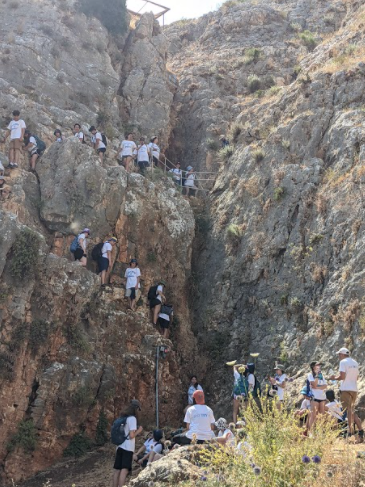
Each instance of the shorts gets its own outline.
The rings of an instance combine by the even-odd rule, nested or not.
[[[158,158],[154,156],[153,157],[153,162],[155,166],[157,166],[159,162],[159,158]]]
[[[13,139],[9,141],[11,142],[10,143],[9,148],[11,150],[21,150],[22,146],[22,141],[21,143],[20,139]]]
[[[163,318],[159,317],[158,320],[158,324],[161,328],[166,329],[168,329],[170,326],[170,321],[167,320]]]
[[[29,155],[30,159],[33,155],[38,154],[36,155],[40,156],[40,152],[39,149],[35,148],[29,153]]]
[[[355,391],[340,391],[340,399],[342,406],[345,411],[354,410],[355,404],[357,397],[358,393]]]
[[[125,450],[119,447],[118,446],[116,453],[115,459],[114,466],[113,468],[116,470],[120,470],[125,469],[129,471],[132,471],[133,455],[134,453],[130,451]]]
[[[326,399],[321,400],[317,399],[313,399],[313,401],[319,403],[327,401],[326,400]]]
[[[180,435],[178,435],[172,438],[173,443],[178,444],[182,446],[191,444],[192,440],[189,438],[184,434]],[[207,442],[204,440],[197,440],[197,444],[203,444]]]
[[[149,161],[138,161],[138,165],[141,170],[143,170],[149,167]]]
[[[100,257],[102,258],[98,259],[98,265],[99,273],[101,273],[103,271],[107,271],[109,267],[109,259],[104,257]]]
[[[156,298],[155,298],[151,300],[150,301],[149,303],[150,309],[152,309],[157,306],[162,304],[161,301]]]
[[[106,148],[99,148],[101,149],[97,149],[97,153],[99,154],[100,153],[105,153],[106,152]]]
[[[81,258],[86,257],[88,256],[84,253],[83,249],[79,248],[78,247],[74,253],[75,262],[77,260],[81,260]]]
[[[130,289],[126,289],[125,296],[125,297],[130,298],[132,293],[132,288],[128,288]],[[141,292],[140,289],[135,289],[135,297],[134,299],[138,300],[140,296]]]

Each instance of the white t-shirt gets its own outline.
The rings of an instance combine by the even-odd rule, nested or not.
[[[352,391],[357,392],[358,390],[357,385],[357,381],[359,373],[359,366],[357,362],[353,359],[350,356],[340,361],[340,365],[339,370],[340,372],[344,372],[346,375],[345,379],[342,382],[340,386],[340,391]]]
[[[77,137],[82,143],[84,139],[84,133],[81,131],[77,133],[75,133],[75,137]]]
[[[121,148],[120,155],[121,157],[126,156],[132,156],[137,147],[134,141],[133,141],[123,140],[120,147]]]
[[[160,149],[158,145],[154,143],[151,142],[149,145],[150,150],[152,151],[152,155],[158,159],[159,159],[160,153]]]
[[[180,181],[181,179],[182,173],[181,169],[175,168],[168,171],[171,173],[173,173],[173,177],[176,181]]]
[[[127,419],[125,427],[125,435],[128,436],[131,430],[132,431],[136,431],[137,429],[137,420],[135,416],[129,416]],[[133,452],[135,451],[135,438],[133,439],[126,439],[122,444],[118,446],[118,448],[122,448],[125,450]]]
[[[36,139],[32,136],[30,136],[29,139],[29,144],[34,144],[27,149],[30,153],[31,152],[36,149],[37,149],[37,144]]]
[[[78,241],[81,248],[86,252],[87,244],[87,238],[85,233],[83,233],[78,236]],[[83,242],[80,241],[83,239]]]
[[[300,409],[303,410],[307,410],[311,409],[311,401],[308,399],[304,399],[301,404]]]
[[[341,420],[342,422],[343,418],[343,414],[341,404],[337,401],[335,399],[335,401],[325,404],[325,408],[327,409],[329,414],[337,419]]]
[[[193,405],[194,404],[193,399],[193,395],[196,390],[197,390],[203,391],[203,389],[199,384],[196,389],[193,385],[190,385],[188,391],[188,403],[189,405]]]
[[[144,145],[139,146],[137,152],[137,161],[140,162],[149,162],[149,157],[148,148],[146,144],[142,144]]]
[[[218,433],[218,437],[221,437],[227,434],[228,432],[228,439],[226,443],[227,446],[231,446],[234,447],[235,445],[235,439],[234,435],[231,430],[227,428],[227,429],[223,431],[221,429]]]
[[[162,294],[163,292],[163,285],[158,285],[157,289],[157,293],[159,290]],[[162,298],[158,293],[156,296],[156,300],[157,299],[161,302],[162,302]]]
[[[284,397],[285,389],[277,385],[277,394],[278,398],[280,401],[284,400]],[[276,375],[275,378],[277,382],[277,383],[281,384],[287,380],[287,375],[285,374],[280,375],[282,376]]]
[[[10,140],[19,139],[21,138],[22,130],[26,128],[26,124],[23,120],[19,119],[18,121],[12,120],[9,124],[7,128],[11,131],[10,136]]]
[[[213,432],[211,426],[215,421],[214,415],[212,409],[205,405],[194,405],[189,407],[186,413],[184,420],[185,423],[189,423],[190,427],[186,435],[187,438],[192,439],[194,433],[196,434],[197,440],[211,440],[213,436]]]
[[[152,438],[143,443],[146,448],[145,453],[147,454],[153,451],[156,453],[161,453],[163,449],[163,445],[162,444],[157,442]]]
[[[94,144],[96,144],[97,141],[99,141],[99,143],[96,148],[97,149],[107,148],[103,142],[102,136],[100,132],[96,132],[96,134],[92,136],[91,141]]]
[[[185,181],[185,186],[192,187],[194,186],[194,182],[196,177],[195,173],[192,173],[188,175]]]
[[[159,313],[158,317],[163,319],[167,321],[170,321],[173,314],[169,316],[168,314],[164,313]]]
[[[125,272],[125,278],[127,278],[126,287],[126,289],[136,288],[137,286],[137,278],[141,276],[141,274],[140,270],[137,266],[136,268],[127,268]],[[140,283],[138,287],[140,288]]]
[[[108,253],[107,255],[108,250],[110,253],[112,250],[112,246],[109,242],[105,242],[102,248],[102,257],[108,258]]]
[[[325,390],[313,389],[311,385],[311,391],[313,395],[314,399],[321,400],[325,400],[326,398]],[[327,384],[325,379],[323,378],[324,379],[319,379],[317,383],[318,386],[322,386]],[[315,381],[316,379],[314,378],[312,373],[310,373],[307,377],[310,383]]]

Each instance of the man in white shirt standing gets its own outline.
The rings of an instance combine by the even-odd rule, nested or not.
[[[101,256],[98,260],[98,264],[99,272],[101,275],[101,286],[104,287],[106,286],[105,279],[106,281],[106,273],[111,270],[112,258],[112,248],[116,245],[117,241],[117,237],[112,237],[106,241],[103,245],[101,251]]]
[[[179,162],[175,165],[177,166],[169,171],[171,174],[172,172],[173,179],[176,185],[180,186],[182,185],[182,172],[180,163]]]
[[[275,373],[275,377],[274,378],[270,377],[269,381],[270,379],[271,384],[277,388],[277,397],[278,399],[277,406],[280,411],[282,404],[284,400],[284,395],[287,379],[287,375],[283,372],[285,372],[284,367],[283,365],[277,364],[274,369]]]
[[[120,152],[117,158],[119,162],[121,159],[121,165],[123,165],[128,172],[132,172],[132,167],[133,155],[137,149],[135,142],[133,141],[134,135],[133,133],[129,133],[126,140],[123,140],[120,146]]]
[[[126,269],[125,273],[126,285],[126,290],[125,297],[129,299],[130,309],[135,312],[136,304],[140,295],[140,281],[141,273],[138,267],[138,263],[136,259],[131,259],[130,263],[130,267]]]
[[[9,124],[3,141],[4,143],[10,134],[9,157],[9,168],[17,168],[19,163],[20,155],[22,147],[22,143],[24,139],[24,134],[26,127],[26,125],[24,121],[20,119],[20,110],[14,110],[12,114],[13,115],[13,119]]]
[[[353,432],[353,423],[356,423],[359,430],[359,436],[363,441],[364,433],[360,418],[355,414],[355,407],[358,391],[357,382],[359,374],[359,366],[357,362],[350,357],[350,351],[344,347],[337,352],[340,361],[339,368],[339,376],[331,376],[331,380],[337,380],[341,381],[340,390],[340,398],[343,409],[347,411],[348,423],[348,428],[350,436]]]
[[[146,143],[145,142],[145,138],[141,136],[140,140],[139,145],[135,152],[137,156],[137,161],[141,174],[144,174],[145,169],[149,167],[150,150]]]
[[[97,129],[93,126],[91,126],[89,130],[89,131],[92,135],[91,140],[92,145],[93,143],[93,147],[96,151],[99,156],[100,161],[102,164],[104,154],[106,151],[106,147],[103,141],[103,138],[101,133],[97,131]]]

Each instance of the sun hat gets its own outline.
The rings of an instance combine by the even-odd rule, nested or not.
[[[280,364],[276,364],[274,368],[274,370],[280,370],[284,372],[285,371],[285,367],[284,366]]]
[[[228,428],[228,424],[226,419],[224,418],[219,418],[214,424],[219,430],[223,430]]]
[[[301,395],[306,395],[304,396],[312,397],[313,395],[309,389],[307,388],[309,387],[304,386],[300,392]]]
[[[205,401],[205,399],[204,392],[200,390],[196,390],[193,394],[193,399],[195,400],[196,404],[203,405]]]
[[[118,242],[117,238],[115,237],[110,237],[112,238],[108,239],[109,242],[112,241],[116,243]]]
[[[132,401],[131,399],[131,406],[135,408],[136,409],[141,410],[141,404],[137,399],[133,399]]]
[[[186,169],[188,170],[186,171],[189,171],[193,169],[193,167],[189,165]]]
[[[83,233],[89,233],[90,234],[91,233],[89,228],[84,228],[82,232]]]
[[[343,347],[344,348],[340,348],[340,350],[335,353],[337,354],[350,355],[350,351],[347,348]]]

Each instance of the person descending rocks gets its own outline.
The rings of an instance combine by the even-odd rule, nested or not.
[[[112,429],[112,442],[117,446],[114,465],[113,480],[113,487],[121,487],[125,485],[128,474],[132,469],[133,457],[135,450],[135,438],[143,432],[142,426],[137,427],[138,413],[141,409],[140,401],[133,399],[128,407],[114,423]]]
[[[170,169],[169,173],[171,173],[173,178],[174,183],[178,186],[181,186],[182,184],[182,172],[180,162],[177,162],[176,167],[172,169]]]
[[[65,138],[62,134],[62,133],[60,129],[56,129],[54,132],[55,141],[58,142],[63,142]]]
[[[37,160],[41,154],[40,150],[38,147],[37,142],[35,138],[31,133],[30,131],[26,129],[24,133],[24,146],[23,146],[26,151],[28,151],[29,157],[30,171],[34,172],[35,170]]]
[[[162,304],[161,309],[158,315],[158,321],[157,323],[159,327],[164,338],[169,338],[170,330],[170,326],[172,325],[173,319],[173,314],[174,314],[172,305],[164,304]]]
[[[133,155],[137,149],[137,147],[133,139],[135,135],[131,132],[132,133],[128,133],[126,139],[121,142],[119,155],[117,156],[117,160],[123,165],[128,172],[132,172],[132,167]]]
[[[165,295],[164,294],[166,285],[165,281],[161,280],[156,286],[152,286],[149,290],[148,295],[149,305],[152,317],[152,322],[154,326],[157,326],[158,316],[161,310],[162,303],[166,301]]]
[[[160,459],[163,449],[163,445],[161,441],[163,438],[163,431],[158,429],[153,431],[152,438],[148,438],[144,443],[140,449],[134,454],[133,458],[140,466],[145,467],[149,463],[153,463],[156,453]]]
[[[140,283],[141,273],[138,264],[137,259],[131,259],[129,267],[125,270],[126,290],[125,296],[129,301],[130,310],[135,311],[136,307],[136,303],[137,303],[140,296]]]
[[[117,237],[111,237],[103,243],[102,248],[101,246],[100,254],[97,259],[98,269],[101,276],[101,286],[104,287],[106,286],[106,275],[108,271],[111,271],[112,257],[112,252],[113,248],[117,243]]]
[[[106,151],[106,146],[103,140],[103,136],[102,135],[95,127],[96,126],[91,126],[88,131],[92,134],[91,141],[93,147],[97,153],[99,157],[101,163],[103,162],[103,158]]]
[[[85,137],[83,132],[82,132],[80,124],[76,123],[77,124],[74,124],[73,132],[75,137],[82,143],[85,143]]]
[[[229,446],[234,447],[235,445],[235,438],[233,433],[229,427],[226,419],[224,418],[219,418],[215,423],[215,425],[218,431],[217,439],[218,443]]]
[[[150,141],[149,145],[150,153],[152,154],[152,158],[153,164],[157,167],[159,163],[160,155],[161,150],[158,144],[159,142],[159,140],[157,136],[153,136]]]
[[[193,196],[194,196],[198,188],[195,185],[196,174],[193,167],[188,165],[187,170],[185,177],[184,184],[185,192],[188,197],[189,197],[191,192]]]
[[[26,125],[24,120],[20,119],[20,110],[14,110],[12,114],[13,115],[13,119],[9,124],[3,141],[4,143],[10,134],[9,157],[9,168],[17,168],[19,164],[20,159],[20,155],[22,147],[22,143],[24,139],[24,134],[26,129]]]
[[[327,389],[327,384],[325,380],[321,371],[321,363],[314,361],[310,363],[311,372],[307,375],[307,380],[310,386],[310,390],[313,396],[313,399],[311,403],[311,411],[310,416],[308,422],[308,430],[310,430],[315,422],[318,414],[324,414],[325,410],[326,396],[325,390]]]
[[[194,392],[197,390],[203,391],[203,390],[202,386],[198,383],[197,376],[193,375],[190,380],[190,382],[188,390],[188,404],[189,406],[194,404],[193,397]]]
[[[340,361],[339,368],[339,376],[334,375],[329,378],[332,380],[341,381],[340,388],[340,399],[343,409],[346,410],[348,419],[348,425],[349,435],[353,434],[353,426],[354,422],[358,428],[358,434],[361,441],[364,439],[364,433],[361,421],[357,414],[355,412],[355,405],[358,393],[358,385],[357,385],[359,374],[359,363],[350,357],[350,351],[344,347],[337,352]]]
[[[141,137],[137,148],[135,152],[137,157],[137,164],[142,175],[145,171],[149,166],[150,154],[150,150],[148,146],[145,142],[145,138]]]
[[[191,444],[194,434],[198,444],[200,444],[211,441],[214,436],[213,432],[215,420],[212,409],[205,405],[205,400],[204,391],[196,390],[193,395],[193,398],[196,404],[192,406],[190,406],[186,412],[184,420],[187,430],[186,434],[178,435],[173,438],[174,443],[182,445],[187,445]]]
[[[72,253],[73,251],[75,261],[78,261],[82,266],[86,267],[87,263],[87,239],[90,235],[90,228],[84,228],[81,234],[76,237],[72,243],[70,249]]]
[[[285,371],[284,365],[278,364],[274,367],[275,376],[273,377],[269,377],[269,380],[273,387],[275,387],[277,392],[277,408],[280,410],[282,406],[283,400],[284,402],[285,389],[287,382],[287,375],[284,373]]]

